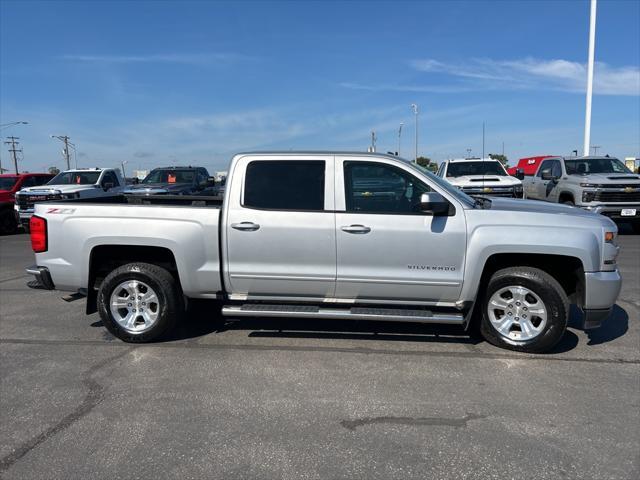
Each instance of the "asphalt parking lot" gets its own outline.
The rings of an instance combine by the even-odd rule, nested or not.
[[[468,337],[458,329],[397,324],[266,320],[221,321],[210,304],[199,305],[172,339],[153,345],[128,345],[107,334],[97,315],[84,316],[84,301],[65,303],[58,292],[27,289],[24,267],[34,263],[27,235],[0,237],[0,477],[4,479],[167,478],[415,478],[640,479],[640,236],[620,235],[622,251],[619,262],[625,283],[610,323],[588,335],[572,327],[553,353],[536,356],[512,353]],[[569,325],[578,323],[575,310]]]

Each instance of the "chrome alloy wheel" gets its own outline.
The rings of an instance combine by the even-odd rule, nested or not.
[[[487,305],[489,320],[496,331],[506,338],[518,341],[525,341],[533,339],[543,331],[547,322],[547,310],[541,298],[535,293],[526,287],[513,285],[505,287],[498,290],[492,295]]]
[[[128,280],[118,285],[113,291],[110,298],[110,310],[111,314],[116,321],[122,328],[131,333],[141,333],[149,329],[154,325],[158,318],[160,306],[158,297],[155,291],[145,283],[137,280]]]

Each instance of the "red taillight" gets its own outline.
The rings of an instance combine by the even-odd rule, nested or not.
[[[47,224],[46,219],[33,215],[30,220],[30,235],[32,248],[35,253],[39,253],[46,252],[48,247],[47,242]]]

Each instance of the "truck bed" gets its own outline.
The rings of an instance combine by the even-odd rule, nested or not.
[[[100,256],[113,257],[133,247],[149,255],[159,254],[168,256],[176,265],[185,295],[200,298],[214,298],[221,289],[219,227],[222,198],[199,196],[157,196],[139,197],[119,195],[99,198],[43,202],[35,205],[35,215],[45,216],[47,220],[48,242],[56,248],[35,255],[39,264],[46,262],[55,281],[55,287],[60,290],[75,290],[79,287],[87,289],[91,288],[89,276],[91,262]]]

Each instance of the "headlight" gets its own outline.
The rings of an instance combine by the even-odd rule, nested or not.
[[[519,184],[514,186],[514,191],[517,192],[521,192],[523,191],[523,187],[522,184]]]

